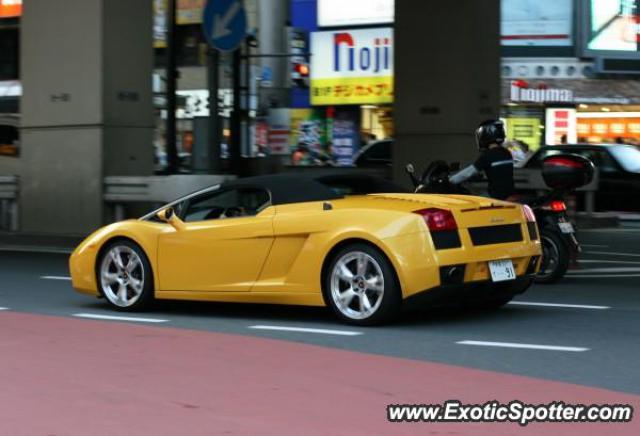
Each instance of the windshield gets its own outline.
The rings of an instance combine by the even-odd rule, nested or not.
[[[640,173],[640,151],[632,146],[617,146],[611,148],[611,152],[623,168],[627,171],[636,173]]]

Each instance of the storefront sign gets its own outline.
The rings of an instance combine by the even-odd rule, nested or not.
[[[353,165],[353,159],[356,147],[359,141],[359,134],[357,121],[347,114],[340,114],[333,120],[332,137],[333,139],[331,152],[337,165],[342,166],[349,166]]]
[[[570,108],[564,108],[558,109],[552,108],[546,110],[546,145],[575,144],[577,141],[577,110]]]
[[[350,30],[327,32],[314,32],[311,37],[311,105],[366,104],[392,103],[393,99],[393,32],[391,28],[379,28],[375,29]]]
[[[536,117],[510,117],[506,118],[507,136],[510,139],[521,141],[526,143],[529,147],[531,151],[535,151],[540,147],[541,131],[541,120]]]
[[[202,15],[205,4],[205,0],[178,0],[177,4],[176,21],[178,25],[195,24],[200,24],[202,21]]]
[[[202,22],[203,11],[205,4],[205,0],[178,0],[176,6],[176,23],[179,25],[198,24]],[[166,48],[167,14],[168,0],[153,0],[153,24],[154,48]],[[0,2],[5,1],[11,0],[0,0]]]
[[[303,146],[314,154],[322,153],[326,144],[325,118],[323,117],[322,112],[316,109],[304,109],[274,108],[269,111],[269,115],[267,120],[269,125],[268,142],[270,153],[274,155],[286,155],[290,154],[299,146]]]
[[[177,116],[180,119],[190,119],[196,117],[205,117],[209,116],[209,90],[181,90],[176,92],[177,95],[185,99],[184,107],[178,109]],[[218,95],[219,115],[225,117],[229,117],[232,109],[232,89],[218,89]]]
[[[318,0],[318,23],[320,27],[337,26],[348,26],[370,24],[381,24],[392,23],[394,20],[394,0]]]
[[[6,18],[17,17],[21,16],[22,12],[22,0],[0,0],[0,18]]]
[[[502,18],[501,23],[502,45],[507,46],[569,46],[573,45],[572,30],[573,0],[502,0],[501,5]]]
[[[587,141],[596,143],[603,142],[613,142],[619,138],[626,139],[640,137],[640,113],[636,112],[604,113],[578,113],[577,126],[578,137]]]
[[[519,82],[521,81],[512,81],[510,89],[510,99],[512,102],[535,103],[574,103],[574,98],[573,91],[566,89],[556,89],[543,87],[533,88],[522,86]]]

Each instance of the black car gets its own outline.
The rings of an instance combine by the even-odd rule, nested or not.
[[[371,143],[362,147],[354,157],[354,165],[361,168],[386,168],[392,165],[391,149],[393,145],[393,140],[383,140]]]
[[[362,147],[354,157],[353,162],[356,167],[372,171],[381,177],[388,178],[392,178],[392,154],[393,140],[390,139],[386,140],[376,141]]]
[[[613,144],[596,145],[588,144],[578,144],[574,145],[546,146],[536,151],[522,166],[522,168],[533,169],[541,168],[543,158],[556,154],[565,153],[574,153],[590,159],[598,169],[600,177],[599,189],[595,197],[596,210],[603,211],[640,211],[640,150],[634,146]]]

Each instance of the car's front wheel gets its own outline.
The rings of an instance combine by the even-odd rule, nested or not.
[[[127,240],[120,240],[109,244],[102,252],[98,265],[97,278],[101,293],[110,304],[118,310],[131,311],[140,309],[149,303],[153,297],[153,281],[150,264],[143,250],[136,244]]]
[[[345,247],[334,255],[325,273],[324,282],[324,290],[326,302],[342,320],[355,325],[373,325],[382,323],[390,320],[398,314],[401,306],[401,291],[393,267],[387,258],[375,248],[365,244],[357,243]]]

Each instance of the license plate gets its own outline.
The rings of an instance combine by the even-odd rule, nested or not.
[[[514,280],[516,279],[516,273],[513,264],[512,260],[500,260],[498,261],[490,261],[489,266],[491,277],[493,282],[500,282]]]
[[[570,234],[574,233],[574,228],[572,224],[570,223],[558,223],[558,225],[562,233],[566,234]]]

